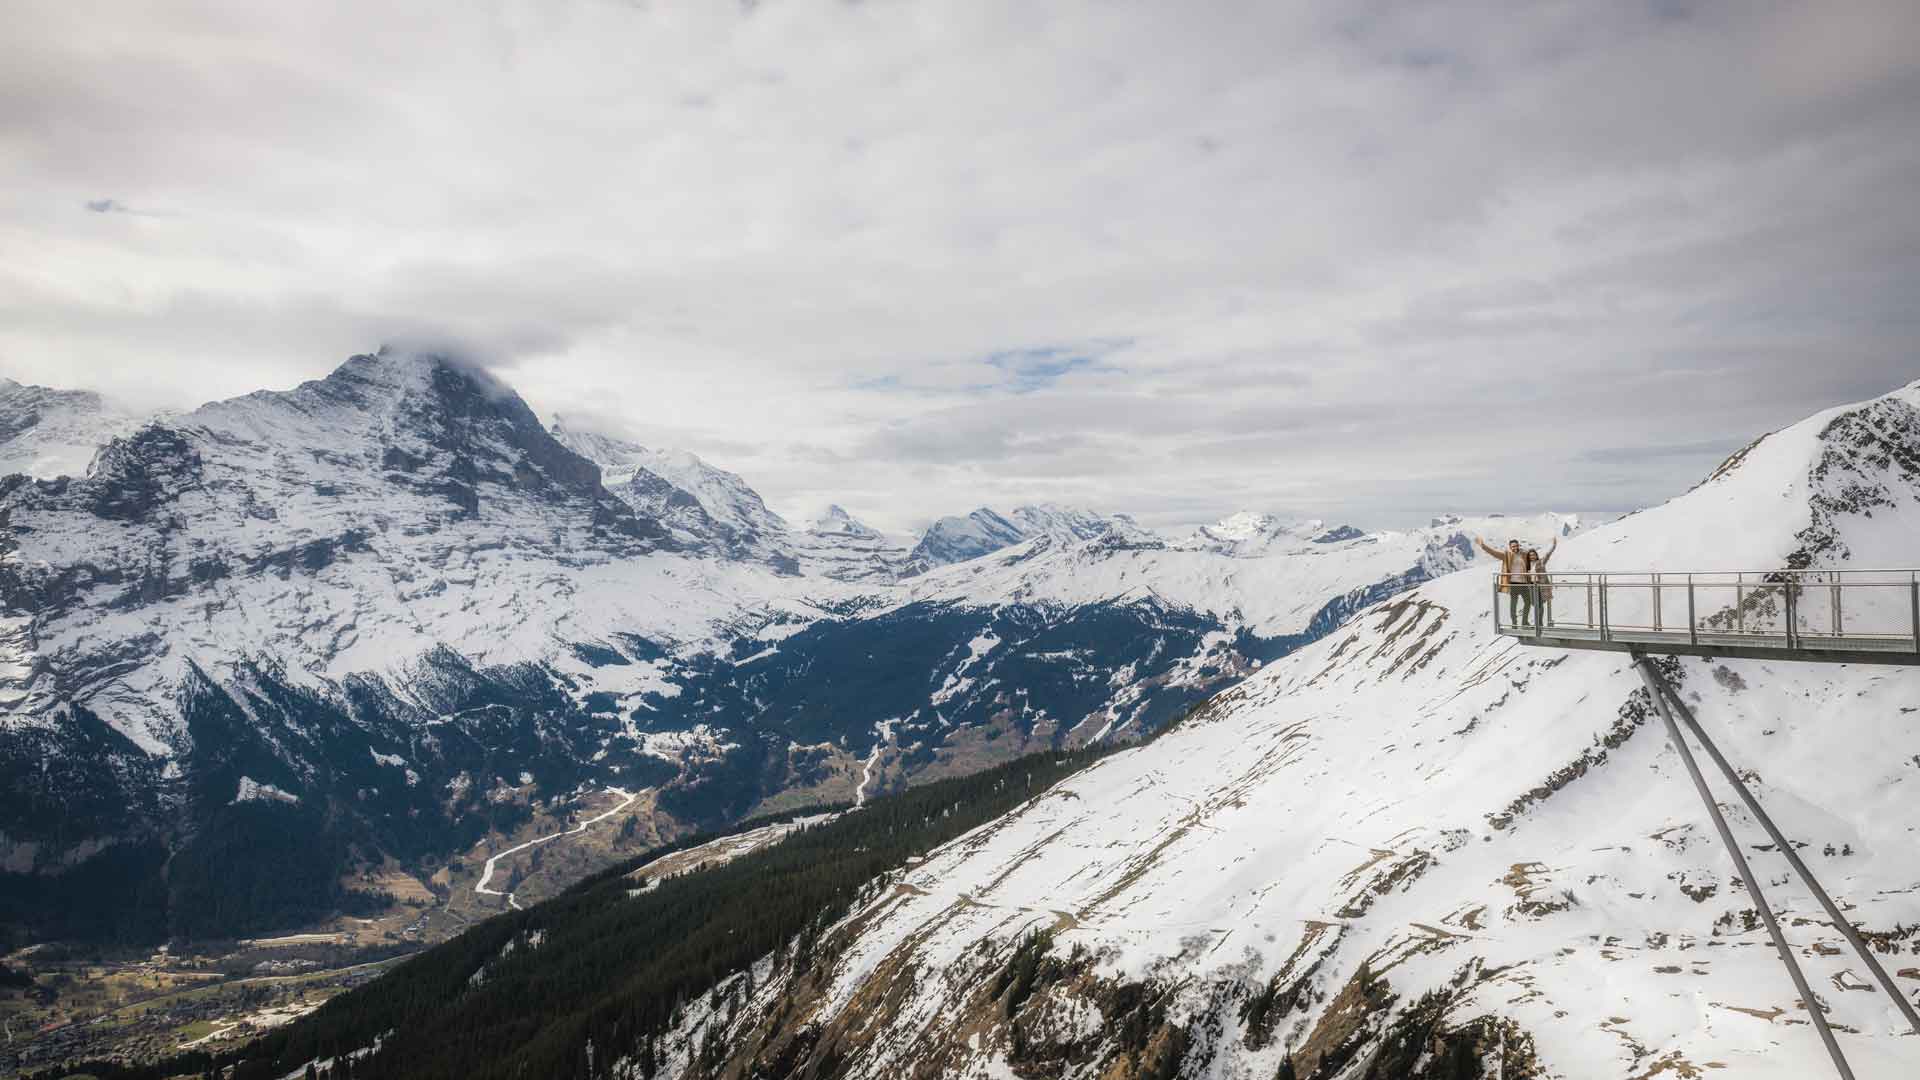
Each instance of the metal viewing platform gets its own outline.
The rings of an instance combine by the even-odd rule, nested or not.
[[[1920,1013],[1767,813],[1737,769],[1722,753],[1648,653],[1829,663],[1920,665],[1920,570],[1780,570],[1765,571],[1659,572],[1550,572],[1529,574],[1502,590],[1497,574],[1492,582],[1496,631],[1528,646],[1627,652],[1725,848],[1841,1080],[1854,1080],[1854,1073],[1753,870],[1682,732],[1690,733],[1768,835],[1772,847],[1803,882],[1916,1034],[1920,1034]]]
[[[1920,664],[1920,570],[1779,570],[1759,571],[1661,572],[1549,572],[1510,589],[1525,590],[1517,619],[1512,594],[1492,583],[1496,632],[1531,644],[1552,647],[1713,657],[1904,665]],[[1524,617],[1530,607],[1539,617]]]

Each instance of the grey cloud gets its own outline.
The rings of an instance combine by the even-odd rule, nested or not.
[[[781,507],[850,486],[883,526],[1046,492],[1168,523],[1249,507],[1381,520],[1460,508],[1653,502],[1696,481],[1700,458],[1670,448],[1731,442],[1920,375],[1911,306],[1920,253],[1920,11],[1907,0],[1520,5],[1497,0],[1051,5],[965,4],[706,6],[506,3],[183,5],[124,13],[105,52],[96,18],[57,0],[23,0],[0,47],[0,224],[21,252],[0,268],[0,370],[174,405],[308,378],[383,341],[461,353],[518,387],[543,413],[587,413],[655,445],[682,445],[748,477]]]
[[[1602,464],[1634,464],[1679,459],[1723,458],[1751,440],[1719,439],[1691,443],[1598,447],[1581,452],[1578,457],[1580,461]]]

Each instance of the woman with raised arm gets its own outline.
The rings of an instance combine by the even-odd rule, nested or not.
[[[1542,628],[1551,622],[1552,585],[1547,570],[1548,562],[1557,549],[1558,539],[1557,535],[1544,555],[1535,548],[1529,547],[1526,552],[1528,591],[1534,618]]]

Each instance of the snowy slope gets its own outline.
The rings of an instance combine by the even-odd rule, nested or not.
[[[1072,606],[1150,593],[1179,606],[1199,610],[1267,637],[1301,633],[1330,601],[1385,583],[1389,592],[1456,570],[1482,557],[1472,540],[1478,535],[1497,545],[1521,536],[1544,549],[1557,537],[1571,536],[1583,526],[1577,515],[1546,514],[1527,517],[1446,517],[1441,523],[1421,529],[1380,531],[1332,539],[1320,522],[1245,530],[1205,530],[1216,542],[1166,545],[1105,534],[1079,544],[1046,534],[961,565],[940,570],[910,584],[915,596],[924,599],[1005,598]],[[1228,522],[1258,518],[1273,522],[1267,515],[1237,515]]]
[[[788,543],[803,573],[851,582],[894,583],[910,573],[911,545],[900,539],[886,535],[855,518],[840,506],[832,505],[803,531],[789,534]]]
[[[1176,545],[1182,548],[1213,551],[1231,555],[1256,555],[1266,550],[1277,541],[1308,539],[1322,531],[1323,523],[1317,519],[1301,521],[1287,521],[1274,515],[1251,511],[1242,511],[1229,516],[1212,525],[1203,526]]]
[[[1057,504],[1047,503],[1021,506],[1004,516],[985,506],[965,515],[939,518],[926,530],[910,556],[922,570],[967,562],[1031,540],[1046,539],[1065,544],[1102,538],[1135,545],[1159,545],[1160,539],[1124,514],[1108,516]]]
[[[996,551],[1020,541],[1026,535],[1021,526],[989,508],[981,507],[964,516],[951,516],[940,518],[930,525],[912,552],[913,560],[925,566],[939,566],[962,562]]]
[[[608,489],[637,510],[662,520],[686,549],[763,563],[783,573],[851,582],[891,584],[911,572],[908,545],[861,524],[838,505],[804,530],[793,530],[740,476],[713,466],[684,451],[650,449],[610,436],[577,430],[556,421],[552,431],[562,443],[601,466]]]
[[[892,876],[825,938],[829,965],[797,979],[774,963],[690,1013],[675,1052],[715,1039],[729,1051],[717,1069],[682,1056],[691,1076],[773,1061],[836,1062],[838,1075],[1271,1077],[1290,1054],[1300,1076],[1423,1075],[1463,1056],[1504,1077],[1817,1077],[1830,1067],[1624,656],[1534,650],[1491,635],[1485,572],[1451,574],[1368,610],[1341,632],[1269,665],[1151,744],[1111,757],[1012,814]],[[1920,670],[1688,659],[1671,668],[1686,696],[1862,931],[1883,946],[1909,992],[1920,992],[1920,858],[1916,858]],[[1920,383],[1880,400],[1823,414],[1755,443],[1692,493],[1564,541],[1556,565],[1568,570],[1920,564]],[[1860,1077],[1906,1077],[1920,1064],[1920,1037],[1909,1033],[1738,807],[1727,807],[1796,944]],[[1050,929],[1041,960],[1017,964],[1024,935]]]
[[[41,479],[84,475],[96,451],[114,438],[133,433],[145,419],[106,402],[99,394],[90,391],[49,389],[0,378],[0,475],[22,473]]]
[[[166,687],[190,664],[220,674],[245,658],[273,652],[293,671],[324,677],[381,668],[442,645],[501,660],[541,655],[552,624],[575,617],[553,578],[561,570],[585,584],[657,546],[663,530],[607,496],[593,466],[553,442],[519,400],[480,375],[426,358],[358,357],[321,382],[211,404],[107,447],[87,478],[63,485],[16,488],[9,497],[8,611],[31,611],[31,640],[16,639],[0,658],[24,673],[22,699],[1,724],[77,699],[149,753],[165,753],[183,737]],[[662,573],[640,569],[639,585]]]
[[[452,850],[503,800],[559,800],[588,785],[652,790],[661,829],[721,824],[786,800],[848,801],[1052,746],[1147,732],[1268,661],[1332,630],[1358,609],[1473,558],[1459,528],[1267,542],[1257,552],[1172,548],[1125,519],[1042,505],[993,516],[1018,536],[985,557],[928,569],[901,543],[838,512],[802,531],[788,528],[741,479],[690,457],[542,424],[522,400],[487,373],[444,358],[393,353],[352,358],[324,379],[208,405],[109,442],[85,477],[0,481],[0,862],[11,872],[56,873],[114,845],[159,844],[154,863],[214,828],[241,790],[280,789],[359,849]],[[1575,523],[1544,519],[1526,526],[1543,537]]]
[[[601,467],[606,486],[638,509],[658,514],[675,506],[697,508],[698,517],[688,516],[688,530],[707,539],[740,545],[781,536],[789,530],[786,522],[767,507],[759,494],[737,475],[715,467],[686,451],[650,449],[625,440],[571,428],[558,419],[551,428],[556,440]]]

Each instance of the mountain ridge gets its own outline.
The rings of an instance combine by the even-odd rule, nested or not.
[[[310,881],[323,909],[346,873],[396,873],[460,913],[497,907],[457,856],[477,842],[502,849],[579,798],[607,788],[642,793],[633,845],[805,802],[851,801],[1032,752],[1148,733],[1196,702],[1335,627],[1360,607],[1474,557],[1458,527],[1273,545],[1264,557],[1229,559],[1135,534],[1128,520],[1049,506],[1023,507],[1019,541],[962,563],[916,567],[903,544],[839,515],[826,528],[794,529],[769,512],[760,530],[731,529],[709,502],[737,495],[746,515],[765,504],[720,469],[673,481],[633,458],[641,449],[557,435],[493,375],[443,357],[391,353],[354,356],[323,379],[210,404],[109,441],[87,475],[0,484],[0,864],[16,905],[0,918],[51,933],[202,936],[219,928],[194,914],[192,867],[219,868],[239,887],[285,898],[276,881]],[[220,864],[209,845],[250,851],[295,825],[320,837],[293,868],[254,855]],[[129,915],[76,900],[114,892],[150,897]],[[255,932],[277,925],[266,910],[219,916]],[[558,876],[522,882],[526,900],[565,885]],[[294,923],[318,913],[302,900],[286,910]],[[659,468],[709,468],[675,456]],[[81,885],[111,874],[112,890]]]
[[[500,1055],[462,1064],[508,1076],[530,1059],[622,1076],[1289,1076],[1508,1079],[1706,1074],[1799,1079],[1827,1067],[1743,890],[1621,654],[1530,647],[1494,634],[1487,575],[1459,569],[1365,606],[1325,638],[1288,651],[1194,708],[1145,743],[1037,787],[1008,812],[861,882],[844,913],[796,927],[670,1000],[609,1001],[590,1009],[541,1013]],[[1906,979],[1899,957],[1920,952],[1910,833],[1918,826],[1902,799],[1919,745],[1920,669],[1669,658],[1660,663],[1866,936]],[[1656,508],[1574,533],[1556,564],[1574,570],[1645,571],[1683,565],[1811,568],[1913,562],[1920,533],[1920,387],[1820,414],[1754,443],[1705,482]],[[1727,807],[1859,1076],[1900,1075],[1914,1036],[1848,957],[1811,897],[1781,876],[1754,822]],[[645,923],[624,923],[607,884],[519,914],[466,952],[443,951],[431,959],[451,986],[471,971],[509,970],[528,985],[559,978],[604,939],[573,923],[615,927],[649,952]],[[466,996],[444,996],[417,1033],[368,993],[256,1051],[273,1072],[303,1065],[301,1048],[367,1048],[371,1076],[419,1065],[418,1049],[485,1017],[488,1004]],[[1017,574],[1037,558],[1010,548],[946,575]],[[1297,529],[1308,550],[1376,547]],[[396,1034],[416,1057],[385,1056],[375,1037]],[[574,944],[525,953],[520,935]],[[1444,536],[1472,523],[1446,516],[1429,527]],[[1563,618],[1578,618],[1578,598],[1560,597]]]

